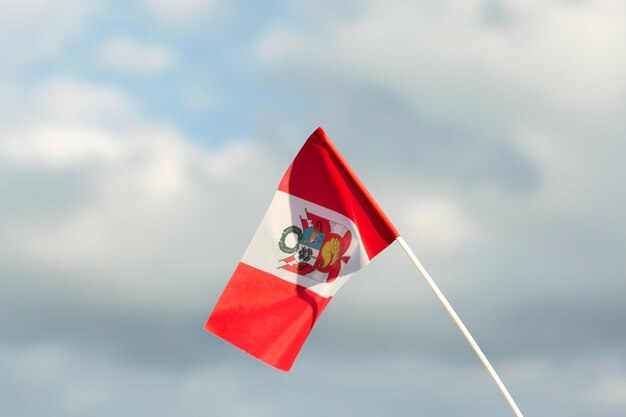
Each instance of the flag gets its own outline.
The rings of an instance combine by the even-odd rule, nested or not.
[[[331,299],[351,275],[369,263],[371,259],[393,242],[399,234],[322,129],[318,128],[307,140],[282,178],[268,210],[205,325],[205,329],[274,367],[288,371],[318,318]]]

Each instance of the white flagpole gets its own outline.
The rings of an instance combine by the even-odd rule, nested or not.
[[[480,360],[491,376],[517,417],[524,417],[518,407],[494,369],[482,351],[461,320],[445,297],[416,256],[401,236],[398,236],[396,240],[410,259],[431,288],[439,300],[443,305],[459,329],[473,349]]]

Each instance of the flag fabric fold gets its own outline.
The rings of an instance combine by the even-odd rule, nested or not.
[[[268,210],[205,325],[205,329],[270,365],[282,370],[288,371],[318,318],[330,300],[351,275],[369,263],[371,259],[392,243],[400,235],[322,129],[318,128],[307,140],[282,178]]]

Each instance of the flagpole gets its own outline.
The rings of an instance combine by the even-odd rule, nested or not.
[[[498,387],[510,406],[514,413],[518,417],[524,417],[505,386],[488,360],[478,345],[461,320],[445,297],[424,267],[402,237],[398,236],[396,240],[411,260],[422,276],[426,281],[455,323],[470,345]]]

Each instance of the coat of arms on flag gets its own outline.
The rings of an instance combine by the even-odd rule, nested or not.
[[[285,228],[278,243],[280,250],[285,253],[291,255],[280,260],[283,264],[278,267],[296,274],[306,276],[321,282],[332,282],[338,277],[342,263],[347,264],[350,258],[349,250],[352,239],[352,234],[348,228],[342,225],[304,210],[306,217],[300,217],[301,227],[293,225]],[[296,243],[290,245],[290,240]]]

